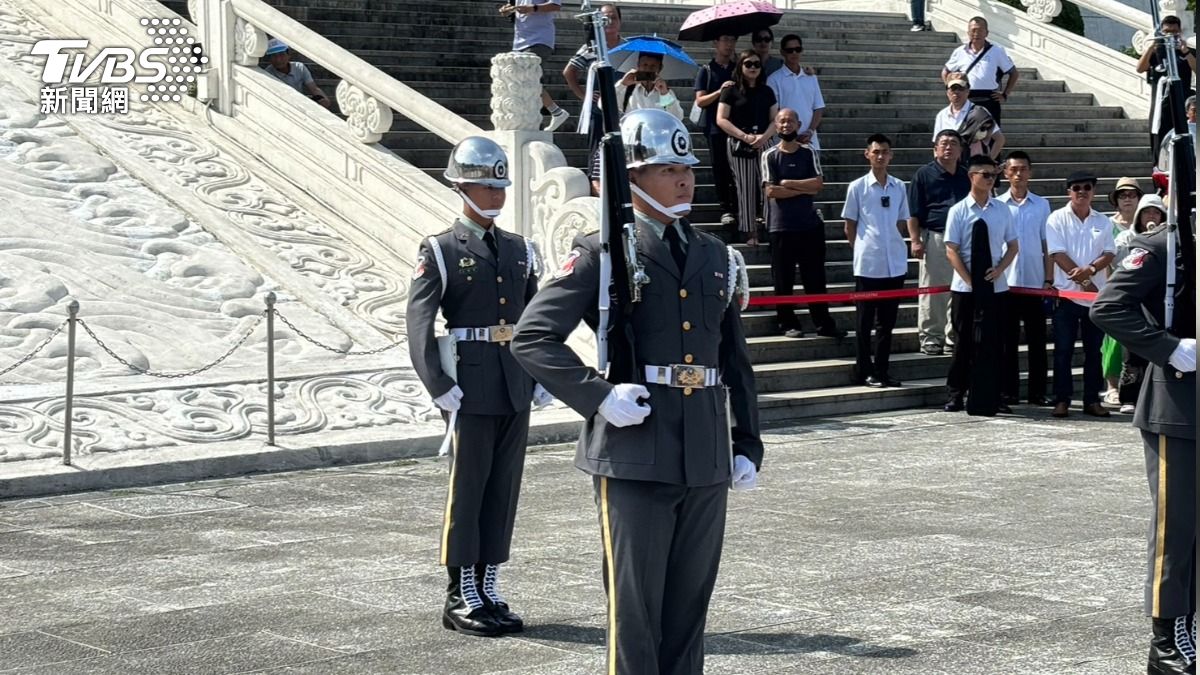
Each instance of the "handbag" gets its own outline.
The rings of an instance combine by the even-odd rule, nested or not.
[[[734,157],[743,158],[754,158],[758,156],[759,150],[755,148],[750,144],[743,141],[741,139],[731,138],[730,152]],[[757,134],[757,128],[755,125],[749,133],[753,134]]]

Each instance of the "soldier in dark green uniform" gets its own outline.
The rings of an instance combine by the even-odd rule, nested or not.
[[[464,199],[463,212],[450,229],[422,241],[412,277],[407,315],[410,355],[415,369],[438,407],[456,417],[449,485],[441,538],[441,564],[448,567],[450,580],[442,625],[469,635],[494,636],[523,630],[523,620],[509,609],[498,588],[498,566],[508,560],[521,481],[532,399],[541,406],[551,399],[514,360],[509,350],[513,327],[537,287],[540,262],[532,243],[517,235],[499,230],[494,222],[505,202],[505,189],[509,184],[506,154],[493,140],[471,136],[454,147],[445,175]],[[447,331],[455,340],[440,347],[433,334],[439,308],[445,317]]]
[[[1133,420],[1142,433],[1153,512],[1149,534],[1145,611],[1152,619],[1153,636],[1150,648],[1148,674],[1195,673],[1196,637],[1195,624],[1196,522],[1195,513],[1196,423],[1195,288],[1189,275],[1168,254],[1168,238],[1176,235],[1164,227],[1132,239],[1128,255],[1122,260],[1093,304],[1090,318],[1124,347],[1150,361]],[[1173,318],[1168,322],[1164,311],[1168,266],[1177,267]]]
[[[630,316],[640,382],[613,385],[566,346],[566,339],[581,321],[597,327],[601,245],[596,234],[578,237],[566,260],[521,316],[513,343],[512,352],[534,377],[586,419],[577,448],[576,467],[592,475],[602,531],[605,584],[608,596],[607,671],[610,675],[679,675],[703,672],[703,633],[721,554],[728,490],[753,488],[764,450],[759,436],[754,380],[740,318],[739,300],[748,294],[740,256],[717,239],[692,228],[686,219],[694,192],[693,156],[688,130],[668,112],[646,109],[628,113],[621,122],[637,227],[637,256],[650,278]]]

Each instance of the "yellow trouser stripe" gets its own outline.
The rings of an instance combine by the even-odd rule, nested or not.
[[[1160,433],[1159,442],[1156,529],[1156,542],[1153,589],[1152,616],[1160,618],[1160,598],[1165,552],[1165,543],[1167,504],[1167,437]]]
[[[607,572],[608,606],[608,675],[615,675],[617,666],[616,651],[617,637],[616,600],[617,594],[615,578],[615,571],[611,527],[608,504],[608,485],[606,477],[600,477],[601,514],[603,529],[603,541]]]
[[[451,525],[451,517],[454,500],[456,468],[459,453],[458,442],[458,433],[456,429],[452,436],[451,461],[451,468],[449,480],[447,500],[444,515],[441,549],[441,565],[448,565],[448,548]]]

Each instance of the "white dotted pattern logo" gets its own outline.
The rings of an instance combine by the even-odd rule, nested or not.
[[[142,18],[139,23],[145,27],[148,35],[152,36],[155,45],[169,48],[169,54],[166,59],[168,66],[168,74],[157,84],[147,85],[147,92],[140,95],[141,102],[173,101],[179,102],[188,89],[188,85],[194,82],[210,59],[202,54],[202,49],[184,26],[180,18]]]

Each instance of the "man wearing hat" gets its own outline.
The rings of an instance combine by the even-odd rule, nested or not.
[[[547,388],[586,418],[576,453],[576,467],[592,475],[604,549],[604,582],[608,597],[607,654],[609,675],[704,673],[704,626],[722,551],[728,491],[753,488],[764,451],[759,433],[754,379],[740,317],[740,303],[749,291],[740,256],[714,237],[692,227],[686,219],[694,192],[694,156],[687,127],[664,110],[632,110],[621,122],[635,217],[637,260],[649,278],[627,318],[636,348],[637,380],[613,385],[565,344],[579,322],[598,325],[597,294],[601,287],[601,244],[596,233],[578,237],[563,264],[522,315],[513,343],[513,355]]]
[[[463,198],[463,211],[450,228],[421,242],[409,290],[407,323],[412,364],[437,407],[449,414],[453,442],[449,484],[441,535],[440,563],[447,567],[450,579],[442,622],[445,628],[471,635],[494,636],[523,630],[522,619],[511,611],[498,589],[498,567],[509,559],[528,430],[531,398],[537,406],[549,403],[551,397],[522,370],[508,350],[514,325],[536,290],[541,263],[532,242],[495,226],[510,184],[506,154],[493,140],[469,136],[453,148],[445,176]],[[435,341],[435,322],[440,308],[449,336]]]
[[[291,60],[289,48],[286,44],[277,39],[270,39],[265,55],[269,63],[263,66],[263,70],[299,92],[307,95],[324,107],[328,109],[332,107],[332,102],[316,84],[307,66],[301,62]]]
[[[1177,234],[1162,226],[1132,238],[1128,255],[1119,263],[1091,309],[1091,318],[1129,350],[1149,361],[1133,422],[1141,431],[1151,501],[1144,611],[1153,620],[1147,672],[1153,675],[1195,673],[1196,645],[1195,605],[1196,523],[1196,393],[1195,288],[1193,278],[1181,264],[1181,253],[1171,260],[1167,239]],[[1166,310],[1167,272],[1174,267],[1175,285],[1173,316]],[[1162,208],[1160,203],[1139,208],[1139,215]]]
[[[938,112],[934,120],[933,140],[944,129],[960,131],[963,127],[969,115],[976,105],[968,99],[969,85],[966,77],[959,73],[953,73],[948,76],[945,84],[948,103],[947,107]],[[1006,140],[998,124],[994,124],[990,139],[995,148],[1003,148]],[[971,139],[964,139],[968,144]]]
[[[1053,286],[1062,291],[1095,292],[1103,288],[1116,248],[1109,219],[1091,207],[1097,180],[1093,172],[1075,171],[1066,180],[1068,204],[1052,213],[1047,221],[1046,235],[1047,251],[1055,265]],[[1056,418],[1067,417],[1073,394],[1072,364],[1075,341],[1081,334],[1084,353],[1084,383],[1082,397],[1084,414],[1104,418],[1110,414],[1100,401],[1100,392],[1104,384],[1101,365],[1101,343],[1104,336],[1088,316],[1092,300],[1056,298],[1054,302],[1053,324],[1054,340],[1053,375],[1054,408],[1052,414]]]

